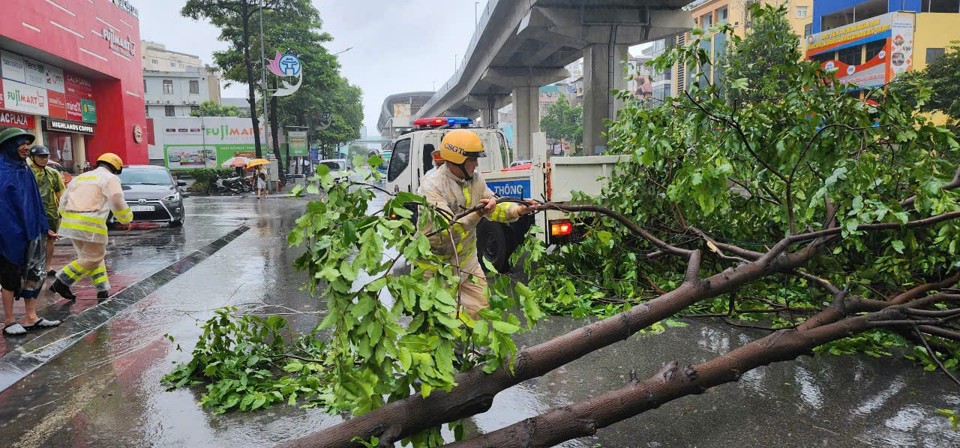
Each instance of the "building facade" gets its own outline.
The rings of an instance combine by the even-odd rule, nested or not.
[[[960,40],[960,0],[835,0],[837,1],[815,1],[812,28],[813,32],[806,40],[806,57],[817,61],[826,69],[835,70],[841,82],[857,86],[854,91],[884,86],[902,73],[925,68],[928,63],[943,54],[951,41]]]
[[[198,111],[201,103],[208,101],[221,104],[220,85],[220,76],[216,69],[204,65],[199,56],[168,50],[164,44],[148,41],[142,41],[143,53],[141,59],[143,67],[145,103],[147,117],[153,118],[168,117],[189,117],[192,112]]]
[[[128,164],[148,163],[147,144],[144,135],[145,121],[138,11],[126,0],[91,0],[82,3],[23,0],[3,0],[5,14],[0,14],[0,71],[3,95],[0,99],[0,127],[22,127],[35,134],[38,142],[51,148],[52,158],[76,173],[105,152],[117,153]]]
[[[785,6],[787,19],[794,33],[801,38],[812,33],[813,0],[703,0],[691,4],[687,7],[697,25],[709,38],[702,39],[700,46],[711,56],[712,61],[721,60],[728,50],[727,36],[719,32],[711,36],[710,28],[716,25],[731,24],[736,35],[742,37],[746,35],[752,25],[748,6],[753,3],[762,3],[774,6],[781,5]],[[697,78],[691,80],[687,68],[675,66],[668,78],[672,79],[671,94],[676,95],[684,90],[693,82],[698,82]],[[717,82],[720,75],[719,67],[709,66],[704,68],[699,82]],[[664,42],[663,47],[672,43],[683,45],[693,37],[688,33],[676,37],[675,42]]]
[[[219,103],[219,99],[214,100],[213,96],[220,95],[211,95],[210,86],[207,81],[210,74],[205,68],[190,67],[187,71],[180,72],[154,71],[144,70],[144,97],[147,117],[153,118],[170,117],[189,117],[193,111],[199,111],[201,103],[212,100]]]

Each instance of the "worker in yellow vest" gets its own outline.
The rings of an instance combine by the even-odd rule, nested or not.
[[[109,298],[110,285],[104,261],[106,246],[108,240],[107,219],[111,211],[118,223],[127,224],[132,220],[132,212],[125,201],[118,176],[122,171],[123,163],[120,157],[111,153],[105,153],[98,158],[95,169],[74,178],[68,186],[61,200],[59,210],[62,218],[59,236],[70,239],[77,254],[77,259],[66,265],[58,274],[50,289],[71,301],[77,299],[69,287],[84,276],[89,277],[97,290],[97,299]]]
[[[508,203],[497,203],[495,194],[488,188],[481,174],[477,172],[478,158],[486,157],[481,139],[476,133],[466,129],[457,129],[449,132],[442,138],[439,154],[444,163],[423,177],[418,192],[432,205],[452,216],[456,214],[482,204],[483,208],[476,212],[463,217],[451,224],[448,230],[434,234],[429,237],[433,252],[455,265],[460,273],[459,295],[461,306],[473,320],[478,318],[480,310],[489,306],[485,291],[487,283],[477,255],[477,226],[483,217],[499,222],[515,222],[520,216],[536,211],[538,206],[535,201],[530,200],[526,204]],[[425,230],[431,234],[432,224]]]

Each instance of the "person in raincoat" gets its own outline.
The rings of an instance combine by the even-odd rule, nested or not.
[[[43,261],[42,243],[45,238],[55,238],[56,234],[49,229],[36,180],[26,162],[30,147],[36,137],[21,129],[10,128],[0,132],[0,213],[3,217],[0,222],[0,290],[4,312],[4,335],[23,335],[29,329],[49,328],[59,325],[60,321],[41,318],[36,313],[36,296],[40,288],[28,292],[25,283],[42,283],[42,266],[35,266]],[[24,298],[25,315],[22,321],[16,321],[13,310],[14,300]]]
[[[427,202],[453,216],[483,203],[483,209],[459,219],[446,230],[429,236],[433,252],[449,262],[457,265],[460,275],[460,305],[472,319],[478,319],[480,309],[489,307],[485,291],[487,283],[477,255],[477,226],[483,217],[499,222],[513,222],[523,215],[536,210],[536,201],[529,200],[527,204],[505,203],[497,204],[495,194],[487,187],[482,175],[476,172],[479,157],[485,157],[482,141],[476,133],[465,129],[449,131],[442,139],[439,151],[444,163],[422,178],[418,193],[426,198]],[[426,232],[430,235],[432,226],[428,225]]]
[[[49,229],[54,232],[58,232],[60,221],[58,209],[60,199],[66,187],[60,172],[48,165],[50,154],[49,149],[42,145],[35,145],[30,150],[30,157],[28,161],[37,182],[43,203]],[[54,252],[54,239],[49,237],[46,241],[46,261],[45,270],[48,276],[56,275],[56,271],[50,270],[50,266]]]
[[[59,210],[62,218],[60,236],[71,239],[77,258],[63,268],[58,274],[50,289],[71,301],[77,298],[69,288],[84,276],[89,277],[97,290],[97,299],[109,298],[110,284],[104,261],[106,246],[108,239],[107,220],[110,211],[118,223],[125,224],[131,222],[133,215],[124,198],[118,174],[122,172],[123,163],[120,157],[112,153],[105,153],[98,158],[95,169],[74,178],[66,190],[60,202]]]

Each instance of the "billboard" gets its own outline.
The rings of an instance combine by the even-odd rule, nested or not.
[[[835,71],[840,83],[851,84],[866,88],[882,86],[894,80],[896,76],[912,68],[914,37],[914,15],[893,12],[809,36],[806,55],[808,59],[819,59],[824,70]],[[860,49],[863,45],[880,41],[883,47],[868,60],[858,64],[849,64],[837,59],[823,60],[823,54],[832,55],[843,50]]]
[[[153,144],[149,145],[151,159],[163,159],[165,166],[171,169],[219,168],[228,159],[237,155],[250,157],[255,153],[254,134],[250,119],[229,117],[184,117],[180,118],[153,118]]]
[[[288,131],[288,139],[289,155],[292,157],[306,157],[308,154],[307,135],[307,131]]]

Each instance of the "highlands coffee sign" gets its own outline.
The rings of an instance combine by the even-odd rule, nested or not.
[[[73,133],[94,134],[94,126],[88,124],[47,118],[44,121],[45,126],[48,131]]]
[[[135,44],[129,38],[118,35],[109,28],[102,28],[102,37],[108,42],[112,50],[116,51],[118,53],[125,54],[131,56],[135,56]]]

